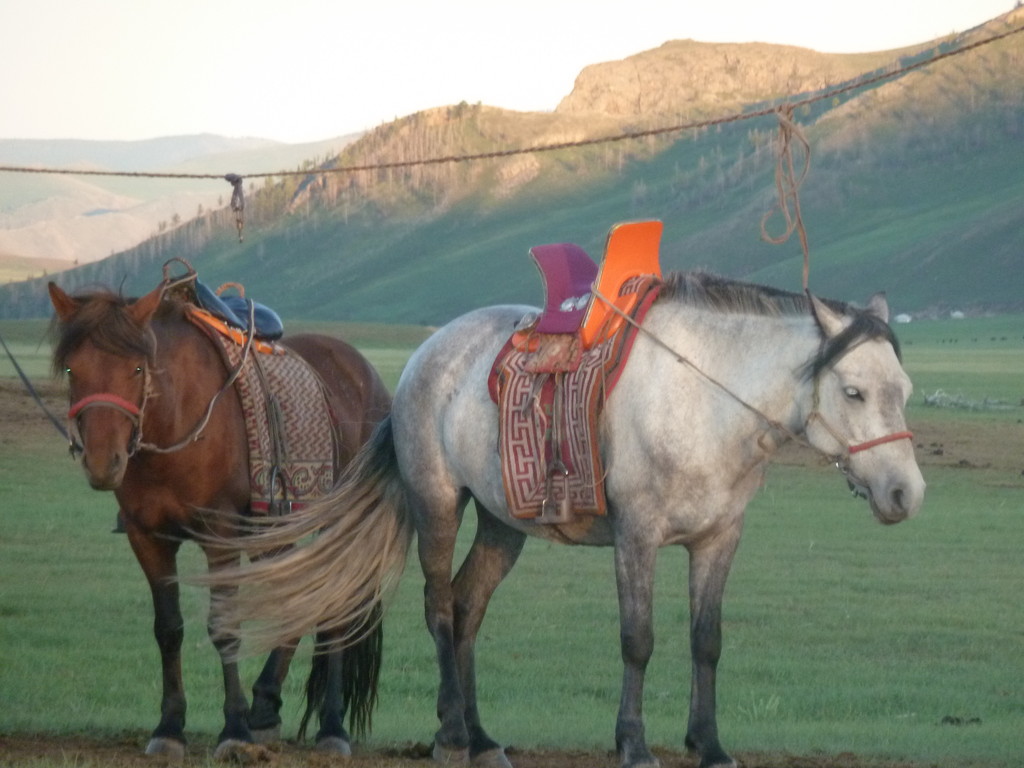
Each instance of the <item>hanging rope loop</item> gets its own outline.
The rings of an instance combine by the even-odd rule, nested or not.
[[[777,141],[775,180],[777,199],[776,207],[766,213],[761,222],[761,238],[775,245],[785,243],[795,231],[799,237],[803,253],[803,289],[807,292],[809,279],[809,246],[800,206],[799,191],[810,169],[810,145],[801,127],[794,119],[794,108],[792,104],[784,104],[775,111],[779,126]],[[785,221],[785,229],[781,235],[774,236],[769,233],[767,223],[776,213],[781,213]],[[794,144],[802,155],[798,174],[794,157]]]

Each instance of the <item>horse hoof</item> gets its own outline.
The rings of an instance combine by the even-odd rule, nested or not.
[[[159,756],[168,762],[175,763],[183,762],[185,755],[185,746],[183,742],[173,739],[162,737],[154,737],[148,743],[145,750],[145,754],[151,756]]]
[[[481,753],[473,757],[470,764],[475,768],[512,768],[512,764],[508,759],[501,746]]]
[[[213,760],[220,762],[230,762],[240,765],[248,765],[260,762],[269,762],[272,758],[272,752],[263,746],[242,741],[236,739],[227,739],[219,744],[214,751]]]
[[[738,763],[730,757],[726,756],[722,759],[707,763],[701,762],[700,768],[738,768]]]
[[[635,762],[626,762],[622,763],[622,768],[661,768],[661,764],[659,759],[650,755],[649,757]]]
[[[432,758],[437,764],[448,766],[464,766],[469,764],[469,755],[468,748],[456,749],[447,748],[440,745],[435,742],[432,751]]]
[[[253,740],[256,744],[273,744],[281,741],[281,732],[280,725],[262,729],[251,729],[251,733]]]
[[[351,756],[352,752],[349,742],[341,737],[330,736],[319,739],[316,744],[315,751],[340,756]]]

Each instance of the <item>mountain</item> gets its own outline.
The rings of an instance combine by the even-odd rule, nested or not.
[[[974,29],[907,49],[870,54],[832,54],[765,44],[730,45],[675,41],[625,59],[584,68],[571,92],[552,113],[521,113],[466,103],[419,112],[378,128],[303,173],[246,183],[244,241],[239,242],[232,213],[219,207],[113,257],[60,274],[68,288],[99,282],[139,294],[157,284],[168,258],[188,259],[206,283],[244,282],[248,295],[273,306],[285,317],[439,324],[473,307],[502,302],[541,303],[544,293],[527,249],[546,242],[575,241],[599,259],[608,227],[619,221],[656,218],[666,223],[661,252],[664,269],[709,268],[729,276],[801,291],[803,256],[797,236],[777,245],[762,239],[762,220],[775,208],[778,120],[772,114],[736,121],[728,116],[797,101],[794,117],[810,148],[810,164],[798,194],[809,245],[810,289],[823,296],[858,301],[884,289],[895,312],[925,315],[957,309],[967,312],[1024,311],[1021,275],[1024,251],[1024,33],[911,68],[1024,25],[1023,7]],[[44,280],[0,287],[0,317],[47,314]],[[778,236],[785,218],[775,214],[765,226]],[[556,145],[551,151],[510,151]],[[850,88],[818,99],[844,83]],[[705,126],[665,130],[701,121]],[[795,142],[797,173],[802,157]]]
[[[5,173],[0,193],[0,275],[6,280],[98,260],[128,249],[180,221],[193,218],[199,211],[224,206],[227,199],[223,183],[201,179],[143,179],[90,175]],[[297,167],[313,158],[331,156],[357,137],[348,136],[310,144],[289,145],[258,138],[230,138],[206,134],[133,141],[42,140],[0,139],[0,166],[130,172],[141,169],[178,174],[224,173],[223,167],[241,173],[269,167]]]

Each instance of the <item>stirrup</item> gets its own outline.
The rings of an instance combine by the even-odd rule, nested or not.
[[[568,471],[562,461],[556,461],[549,472],[546,485],[546,493],[541,505],[541,514],[534,520],[542,524],[562,524],[571,522],[574,518],[569,492]],[[562,483],[562,499],[556,502],[554,495],[554,478],[556,474],[560,475]]]

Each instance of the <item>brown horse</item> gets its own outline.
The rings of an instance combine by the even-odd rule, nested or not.
[[[145,752],[177,759],[183,758],[186,703],[181,670],[183,620],[179,605],[176,558],[180,545],[197,531],[220,538],[238,535],[240,517],[250,515],[251,495],[248,444],[241,402],[221,353],[209,337],[186,318],[187,302],[167,292],[168,280],[136,301],[105,291],[71,296],[51,282],[48,289],[57,314],[53,369],[68,377],[71,431],[78,436],[86,476],[93,489],[114,491],[127,537],[151,589],[155,617],[154,630],[162,661],[161,717]],[[280,344],[310,364],[324,385],[333,422],[335,475],[347,464],[391,407],[387,389],[367,360],[349,344],[326,336],[309,334],[287,337]],[[316,654],[307,689],[307,705],[300,736],[313,709],[319,709],[318,748],[348,752],[348,736],[342,724],[348,704],[350,727],[357,731],[366,727],[375,698],[380,645],[380,627],[365,641],[340,653]],[[273,650],[253,688],[253,704],[250,710],[237,669],[238,640],[230,631],[217,630],[216,615],[228,589],[211,593],[210,636],[221,657],[225,687],[224,722],[215,757],[227,757],[256,736],[272,736],[280,729],[280,693],[298,638]],[[240,553],[215,550],[202,544],[210,570],[240,561]]]

